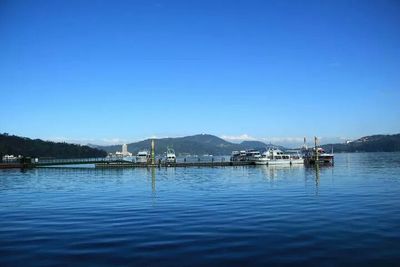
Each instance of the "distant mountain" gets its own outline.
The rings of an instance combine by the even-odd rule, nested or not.
[[[262,150],[270,146],[262,142],[256,141],[245,141],[239,144],[228,142],[216,136],[205,134],[200,134],[198,135],[174,138],[167,138],[155,139],[156,154],[162,154],[167,150],[167,146],[173,148],[177,154],[182,154],[201,155],[205,154],[220,155],[230,155],[233,150],[241,150],[253,148]],[[139,151],[145,149],[150,149],[151,143],[151,139],[147,139],[145,140],[128,144],[128,150],[135,154]],[[121,151],[121,145],[114,145],[112,146],[95,146],[98,148],[113,153],[117,151]]]
[[[378,135],[366,136],[361,138],[354,141],[349,142],[340,144],[330,144],[321,146],[326,150],[330,151],[333,146],[334,152],[389,152],[400,151],[400,134],[395,134],[393,135]]]
[[[269,148],[277,148],[283,150],[287,149],[286,148],[282,146],[270,144],[267,144],[263,142],[259,141],[244,141],[240,143],[240,146],[244,149],[255,149],[260,151],[264,151]]]
[[[13,155],[15,156],[20,155],[28,157],[43,157],[66,158],[79,158],[102,157],[106,156],[108,154],[104,151],[96,148],[92,148],[88,146],[84,146],[72,144],[51,142],[52,141],[45,141],[38,139],[30,139],[28,138],[5,134],[0,134],[0,160],[2,155]]]
[[[244,148],[249,149],[260,149],[260,148],[264,149],[266,146],[266,144],[260,141],[244,141],[239,144]]]

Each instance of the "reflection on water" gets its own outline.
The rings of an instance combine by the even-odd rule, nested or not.
[[[285,179],[295,177],[304,177],[304,180],[307,184],[310,180],[314,181],[315,187],[315,194],[318,195],[318,190],[320,183],[321,178],[321,174],[327,179],[333,177],[333,171],[334,167],[331,165],[317,165],[313,166],[295,165],[268,166],[263,165],[257,166],[261,171],[265,178],[269,180],[272,184],[276,179]]]
[[[320,167],[319,165],[315,165],[314,167],[315,171],[315,178],[316,190],[316,194],[318,194],[318,188],[320,177]]]
[[[151,170],[151,176],[152,192],[155,197],[156,187],[156,172],[155,167],[152,167]]]
[[[261,169],[266,178],[271,179],[282,177],[285,177],[292,174],[298,175],[299,174],[304,174],[305,169],[304,165],[291,165],[273,166],[269,166],[262,165],[258,166],[255,166]]]
[[[369,154],[337,154],[334,167],[268,166],[197,168],[84,169],[47,168],[21,171],[15,170],[0,170],[0,266],[23,266],[27,263],[40,266],[69,265],[176,266],[179,258],[179,265],[190,266],[208,266],[327,265],[396,265],[399,259],[400,233],[397,229],[400,224],[400,153],[373,153]]]

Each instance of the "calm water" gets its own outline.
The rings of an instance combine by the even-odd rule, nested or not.
[[[337,154],[335,166],[317,169],[301,167],[274,168],[268,167],[185,168],[148,170],[144,169],[105,170],[87,169],[36,169],[23,172],[16,170],[0,170],[0,266],[52,266],[56,265],[93,266],[112,265],[163,266],[255,266],[301,264],[324,266],[351,265],[397,266],[400,261],[400,153],[365,154]]]

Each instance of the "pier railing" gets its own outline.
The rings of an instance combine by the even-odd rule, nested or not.
[[[40,159],[32,159],[30,166],[35,167],[45,166],[68,165],[75,165],[88,164],[121,164],[130,164],[136,166],[142,166],[142,163],[137,163],[134,158],[130,159],[126,159],[113,157],[106,157],[104,158],[88,158],[66,159],[56,159],[52,158]],[[162,158],[156,158],[155,165],[172,165],[179,166],[183,165],[190,166],[195,165],[199,166],[214,165],[229,165],[229,160],[225,157],[188,157],[186,158],[178,158],[176,162],[172,163],[171,162],[167,162]],[[149,165],[150,163],[145,163],[145,165]]]
[[[124,160],[119,158],[87,158],[67,159],[40,159],[40,158],[32,161],[32,165],[36,166],[40,166],[61,165],[82,164],[92,164],[108,162],[124,162]]]

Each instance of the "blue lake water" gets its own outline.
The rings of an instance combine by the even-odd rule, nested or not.
[[[271,167],[257,166],[251,167],[140,169],[71,169],[56,168],[25,170],[0,170],[0,266],[52,266],[56,265],[85,266],[243,266],[288,265],[297,264],[323,266],[352,265],[368,266],[399,265],[400,258],[400,153],[336,154],[334,167],[307,168],[302,166],[290,167]]]

